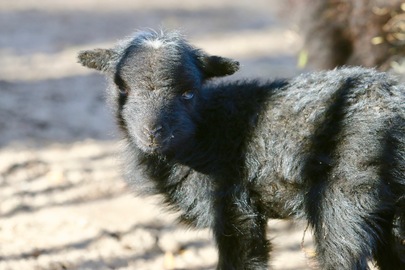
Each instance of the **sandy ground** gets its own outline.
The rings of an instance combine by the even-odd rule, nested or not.
[[[276,0],[225,0],[183,1],[177,0],[119,1],[75,0],[0,0],[0,269],[177,269],[214,269],[216,260],[216,251],[209,231],[195,231],[179,226],[174,222],[175,214],[163,212],[159,198],[136,198],[121,178],[117,158],[117,132],[104,100],[105,83],[103,77],[76,64],[76,54],[81,49],[110,46],[114,42],[138,29],[151,28],[181,28],[193,43],[209,52],[238,59],[242,65],[241,71],[232,78],[252,77],[270,78],[291,76],[299,72],[295,66],[300,39],[287,20],[282,23],[278,15],[287,11],[279,9]],[[271,254],[273,269],[312,269],[309,258],[313,254],[309,230],[305,242],[305,248],[300,247],[305,225],[276,220],[269,223],[269,238],[273,239],[275,251]]]

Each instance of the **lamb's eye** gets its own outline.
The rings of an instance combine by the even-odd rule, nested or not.
[[[182,96],[183,99],[188,100],[192,99],[194,96],[194,92],[192,91],[187,91],[183,93]]]

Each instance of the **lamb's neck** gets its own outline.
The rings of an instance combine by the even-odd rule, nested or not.
[[[218,170],[223,172],[222,167],[237,167],[237,164],[243,162],[243,158],[246,146],[251,139],[257,125],[258,119],[266,107],[266,103],[272,98],[272,96],[288,83],[285,81],[277,81],[261,84],[255,81],[248,82],[238,82],[225,84],[206,89],[203,93],[203,100],[198,110],[200,113],[200,119],[195,138],[200,160],[205,162],[205,167],[213,171]]]

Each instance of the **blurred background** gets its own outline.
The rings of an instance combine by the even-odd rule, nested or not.
[[[161,29],[181,29],[192,43],[210,53],[237,59],[241,64],[241,70],[227,79],[254,77],[266,79],[294,76],[302,72],[350,64],[375,67],[402,75],[405,36],[403,18],[404,4],[397,0],[380,1],[356,0],[206,0],[202,1],[180,0],[70,0],[0,0],[0,269],[214,269],[216,260],[216,252],[209,232],[189,230],[174,223],[176,215],[162,211],[159,198],[135,198],[120,176],[117,154],[119,136],[104,99],[105,82],[103,76],[77,65],[76,56],[78,51],[98,47],[110,47],[119,39],[146,28]],[[274,240],[274,250],[272,262],[274,269],[311,269],[316,266],[310,261],[314,253],[311,243],[310,230],[304,235],[305,224],[277,220],[269,222],[269,238]]]

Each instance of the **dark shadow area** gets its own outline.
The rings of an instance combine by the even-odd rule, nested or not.
[[[0,103],[0,147],[16,141],[37,146],[47,144],[51,142],[61,142],[66,143],[89,138],[100,140],[109,140],[116,139],[114,122],[105,100],[105,79],[96,73],[91,75],[66,77],[65,78],[23,82],[10,82],[0,81],[1,98]]]

